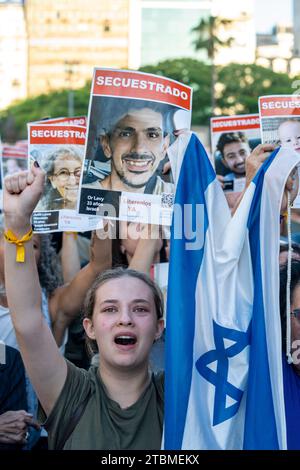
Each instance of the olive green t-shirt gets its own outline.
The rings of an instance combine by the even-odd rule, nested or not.
[[[121,450],[125,449],[160,450],[161,444],[163,421],[163,398],[164,374],[160,373],[152,376],[152,381],[135,404],[123,410],[119,404],[108,397],[103,383],[98,373],[97,367],[91,367],[88,371],[78,368],[67,360],[68,368],[67,378],[61,393],[53,409],[44,424],[49,436],[49,449],[55,449],[73,415],[90,392],[90,397],[83,413],[73,432],[64,445],[64,450]],[[40,406],[39,417],[41,421],[45,420],[46,416]]]

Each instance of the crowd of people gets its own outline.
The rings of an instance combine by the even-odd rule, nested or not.
[[[125,223],[107,223],[98,236],[93,232],[90,239],[90,257],[83,261],[80,257],[78,238],[74,233],[64,233],[58,249],[50,235],[32,234],[31,217],[34,209],[40,202],[46,184],[57,192],[58,204],[63,199],[73,204],[76,195],[80,173],[81,158],[71,153],[54,155],[46,172],[35,161],[30,170],[8,175],[4,181],[4,217],[0,241],[0,339],[6,343],[6,362],[0,366],[0,449],[132,449],[161,449],[164,414],[164,371],[163,361],[164,329],[164,302],[159,288],[149,275],[153,263],[168,260],[168,242],[162,239],[159,227]],[[131,139],[143,142],[150,138],[152,147],[151,156],[155,155],[154,147],[158,145],[161,155],[156,163],[145,154],[141,161],[133,154],[124,161],[129,175],[118,172],[118,161],[113,160],[113,176],[131,188],[130,173],[137,173],[143,188],[148,184],[148,164],[156,168],[166,152],[167,142],[161,121],[145,133],[142,111],[142,128],[137,131],[136,116],[127,116],[128,122],[118,122],[118,129],[102,139],[103,153],[116,156],[120,138],[126,139],[127,153],[132,151]],[[246,187],[275,146],[262,144],[251,153],[249,145],[241,133],[224,135],[218,146],[224,164],[233,178],[245,177]],[[291,278],[291,339],[300,342],[300,246],[293,244]],[[283,344],[285,346],[287,263],[287,244],[283,241],[280,252],[280,304]],[[297,426],[300,415],[300,407],[290,399],[285,402],[289,435],[293,435],[293,448],[300,448]],[[292,388],[300,395],[300,378],[299,365],[289,365],[283,360],[286,387]],[[287,182],[286,191],[297,194],[298,180],[293,172]],[[17,262],[20,239],[25,258],[23,262]],[[242,192],[232,209],[233,214],[243,197]],[[68,354],[70,342],[78,354]],[[66,180],[69,185],[70,195],[66,196]],[[114,228],[116,235],[113,240],[109,235]],[[112,179],[100,183],[112,184]],[[84,238],[84,246],[88,243],[89,238]],[[283,127],[280,135],[283,142]]]

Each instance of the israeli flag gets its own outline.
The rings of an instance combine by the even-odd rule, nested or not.
[[[277,148],[263,165],[248,188],[234,216],[231,215],[223,192],[203,147],[194,134],[185,134],[178,139],[176,152],[180,157],[176,169],[177,186],[172,234],[168,292],[167,326],[164,449],[286,449],[285,415],[282,376],[281,332],[279,308],[279,220],[280,206],[285,184],[290,172],[300,162],[300,156],[291,150]]]

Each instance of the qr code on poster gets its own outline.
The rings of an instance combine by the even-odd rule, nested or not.
[[[161,206],[164,208],[169,208],[171,209],[174,203],[174,194],[168,193],[162,193],[161,198]]]

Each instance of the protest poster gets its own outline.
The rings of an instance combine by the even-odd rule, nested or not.
[[[88,215],[100,215],[108,218],[126,221],[167,225],[171,225],[172,211],[175,188],[172,173],[169,166],[168,151],[180,129],[190,129],[192,89],[176,81],[146,73],[96,68],[93,77],[88,114],[88,126],[83,169],[80,182],[80,192],[78,213]]]
[[[2,178],[4,179],[7,175],[11,175],[20,171],[27,170],[28,166],[28,161],[27,157],[28,149],[28,145],[27,140],[21,140],[13,144],[3,143],[1,147],[1,173],[0,206],[1,211],[3,206],[2,182]]]
[[[216,172],[223,186],[224,192],[235,192],[239,193],[243,191],[245,186],[245,159],[260,142],[260,131],[259,114],[250,114],[248,115],[222,116],[211,118],[211,131],[212,153]]]
[[[298,153],[300,153],[300,95],[271,95],[259,97],[259,108],[261,128],[261,137],[263,143],[270,143],[279,146],[292,149]],[[293,204],[293,208],[300,208],[300,189]]]
[[[7,175],[11,175],[20,171],[28,170],[28,161],[27,157],[28,149],[28,143],[26,139],[21,141],[17,141],[14,145],[7,144],[3,144],[2,148],[1,171],[4,179]]]
[[[58,231],[85,231],[103,227],[97,218],[79,216],[76,212],[79,183],[81,172],[86,133],[86,128],[82,126],[68,126],[64,124],[57,125],[46,122],[37,124],[28,124],[29,144],[29,165],[36,161],[46,173],[45,188],[41,198],[33,214],[33,221],[34,231],[44,233]]]
[[[66,125],[70,126],[75,125],[86,127],[87,121],[85,116],[78,116],[74,117],[65,117],[49,118],[41,119],[43,120],[31,122],[31,124],[44,124],[46,123],[48,125],[52,124],[59,125]]]

